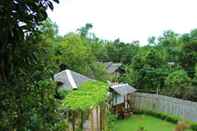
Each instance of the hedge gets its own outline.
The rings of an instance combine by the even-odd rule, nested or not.
[[[178,121],[182,119],[181,118],[177,116],[171,115],[164,113],[158,113],[150,111],[136,111],[133,113],[138,114],[145,114],[150,115],[163,120],[176,124],[177,124]],[[193,131],[197,131],[197,123],[189,121],[186,121],[189,123],[190,127]]]

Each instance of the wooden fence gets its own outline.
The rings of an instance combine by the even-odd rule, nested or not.
[[[197,122],[197,102],[193,102],[179,99],[165,96],[153,94],[143,93],[135,93],[131,95],[131,107],[137,110],[141,110],[157,112],[164,112],[169,114],[178,116],[183,118],[189,120]]]

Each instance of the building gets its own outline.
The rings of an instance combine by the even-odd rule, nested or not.
[[[114,81],[118,81],[117,80],[121,74],[123,74],[125,72],[123,68],[122,69],[122,64],[120,63],[106,62],[103,63],[105,67],[108,74],[110,74],[111,77],[110,80],[116,82]]]
[[[91,79],[83,75],[73,71],[67,69],[65,70],[64,70],[54,75],[54,79],[58,84],[59,86],[65,90],[71,90],[76,89],[82,84],[88,81],[92,80],[94,79]]]
[[[104,105],[100,106],[100,102],[97,106],[89,108],[89,109],[84,111],[80,110],[74,110],[67,108],[64,109],[64,115],[65,115],[68,122],[68,126],[66,130],[67,131],[74,131],[80,128],[81,129],[84,131],[103,131],[105,127],[105,125],[104,123],[106,119],[106,110]],[[58,85],[57,94],[62,90],[66,91],[70,91],[67,93],[76,92],[80,90],[81,89],[78,89],[80,86],[82,84],[89,81],[96,81],[94,80],[74,71],[66,69],[54,75],[54,79],[57,83]],[[79,100],[84,101],[87,99],[84,100],[82,99]],[[62,98],[60,97],[59,97],[60,99]],[[76,98],[74,97],[73,97],[74,99]],[[77,99],[76,103],[78,101]]]
[[[120,63],[106,62],[103,63],[106,67],[107,72],[111,74],[115,73],[119,73],[120,72],[120,68],[122,64]]]
[[[118,116],[124,117],[130,115],[132,112],[132,110],[130,106],[131,99],[130,95],[136,91],[136,89],[128,84],[126,83],[127,84],[122,84],[114,83],[116,84],[111,84],[110,89],[111,96],[112,96],[110,104],[113,112],[117,114],[118,114]]]

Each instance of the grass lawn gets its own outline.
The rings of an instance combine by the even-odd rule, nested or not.
[[[114,124],[114,130],[112,131],[139,131],[137,130],[141,127],[144,127],[145,129],[145,131],[174,131],[175,125],[175,124],[170,123],[151,116],[145,115],[134,115],[130,117],[130,118],[122,120],[117,120]],[[186,131],[190,131],[192,130],[188,130]]]

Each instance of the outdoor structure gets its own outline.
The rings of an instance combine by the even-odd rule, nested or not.
[[[60,72],[54,75],[54,79],[57,83],[59,87],[58,90],[68,91],[68,93],[62,101],[65,108],[65,112],[64,113],[67,119],[68,126],[67,131],[75,131],[79,130],[88,131],[104,131],[106,124],[105,125],[106,121],[105,122],[106,116],[106,109],[105,96],[107,96],[107,84],[104,84],[100,82],[87,77],[81,74],[67,69]],[[96,98],[94,97],[97,96]]]
[[[110,102],[112,109],[112,111],[117,114],[118,114],[118,116],[124,117],[130,115],[130,114],[132,111],[130,105],[130,100],[131,102],[130,97],[131,99],[130,95],[132,95],[136,90],[136,89],[128,84],[120,84],[114,83],[116,84],[111,84],[110,86],[110,90],[112,98],[111,103]]]
[[[54,75],[54,80],[65,90],[71,90],[76,89],[82,84],[88,81],[93,80],[83,75],[73,71],[67,69],[65,70],[64,70]]]
[[[122,64],[120,63],[106,62],[102,63],[105,65],[106,69],[109,74],[113,74],[117,76],[119,76],[123,71],[122,67],[121,69]]]

